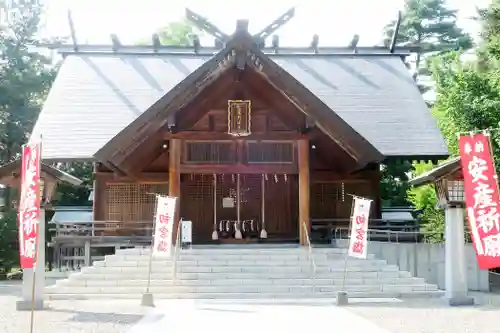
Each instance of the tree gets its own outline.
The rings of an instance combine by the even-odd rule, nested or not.
[[[0,70],[0,164],[5,164],[19,157],[21,146],[25,143],[37,117],[44,99],[53,80],[55,72],[49,65],[51,63],[49,59],[38,53],[30,51],[29,47],[37,43],[37,34],[42,8],[34,1],[23,0],[25,1],[13,1],[10,5],[8,15],[0,28],[0,49],[1,53]],[[11,190],[7,189],[5,193],[7,210],[11,208]]]
[[[8,6],[4,6],[8,11],[8,16],[4,16],[0,28],[0,51],[1,55],[0,66],[0,164],[5,164],[19,158],[21,147],[26,141],[38,116],[42,104],[53,80],[55,72],[49,65],[51,61],[39,53],[31,52],[29,47],[37,44],[37,34],[42,8],[36,1],[23,0],[25,1],[11,1]],[[0,220],[0,271],[6,272],[16,264],[18,259],[17,246],[17,229],[16,212],[12,210],[13,191],[8,188],[5,192],[6,200],[6,211]]]
[[[180,46],[192,46],[192,36],[197,33],[193,26],[186,20],[181,21],[168,23],[166,26],[158,30],[157,33],[159,35],[160,41],[163,45]],[[136,43],[139,45],[151,45],[152,42],[150,38],[143,38]]]
[[[498,128],[500,120],[500,76],[494,72],[483,72],[478,70],[471,64],[465,64],[460,61],[460,54],[456,53],[447,54],[433,60],[431,67],[432,74],[436,84],[437,99],[432,110],[437,119],[439,127],[447,142],[448,148],[453,155],[458,155],[457,133],[490,128]],[[500,165],[500,150],[497,143],[493,146],[497,169]],[[493,133],[492,138],[498,143],[498,133]]]
[[[465,63],[461,61],[459,52],[452,52],[444,54],[429,60],[429,67],[436,85],[437,98],[432,110],[438,121],[438,125],[447,142],[448,147],[452,155],[458,155],[457,133],[499,127],[500,119],[500,73],[498,65],[499,56],[497,50],[500,33],[500,18],[499,11],[500,0],[494,0],[489,8],[481,12],[481,18],[483,22],[483,39],[480,46],[477,63]],[[434,208],[437,201],[435,192],[428,186],[409,190],[409,196],[416,207],[423,210],[421,218],[425,230],[433,232],[435,241],[440,241],[444,226],[444,218],[442,212]],[[497,171],[500,165],[499,131],[492,131],[493,150]]]
[[[78,186],[75,186],[63,183],[58,185],[56,195],[53,201],[54,205],[67,206],[88,206],[92,204],[89,198],[93,185],[93,165],[89,162],[73,162],[71,163],[59,163],[54,166],[82,180],[82,184]]]
[[[479,18],[482,24],[482,32],[481,34],[482,40],[479,46],[478,52],[478,68],[483,71],[500,70],[500,0],[493,0],[488,8],[478,10]]]
[[[444,212],[437,207],[438,199],[433,185],[426,185],[419,187],[413,187],[408,189],[408,198],[414,208],[421,212],[418,217],[419,222],[421,226],[421,230],[426,236],[426,241],[434,243],[443,241],[444,237]],[[430,163],[414,163],[414,169],[413,176],[417,176],[432,169],[434,166]]]
[[[456,10],[448,9],[444,0],[405,0],[404,9],[402,15],[402,19],[397,40],[397,45],[414,45],[422,47],[416,56],[415,66],[418,73],[420,69],[422,55],[454,49],[468,49],[472,47],[472,38],[456,25]],[[395,20],[385,27],[385,37],[384,41],[387,45],[392,37]]]
[[[405,0],[405,4],[397,40],[397,45],[411,45],[420,46],[420,50],[417,54],[415,64],[417,74],[415,80],[420,75],[428,74],[427,68],[421,68],[421,60],[423,55],[439,53],[459,48],[466,49],[472,47],[472,38],[456,26],[456,11],[447,8],[444,0]],[[385,203],[393,206],[398,205],[408,204],[407,192],[410,187],[407,182],[408,176],[412,169],[411,163],[395,163],[385,165],[382,175],[382,197]],[[392,37],[396,21],[393,21],[384,28],[384,42],[387,46]],[[426,84],[417,83],[422,94],[431,88]]]
[[[410,187],[408,183],[409,172],[412,168],[411,162],[405,161],[395,161],[386,163],[382,168],[381,173],[381,196],[383,205],[388,207],[401,206],[408,206],[410,203],[407,196],[407,192]]]

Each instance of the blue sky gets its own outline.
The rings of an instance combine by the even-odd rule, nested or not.
[[[157,0],[126,1],[122,0],[46,0],[48,9],[45,21],[47,35],[69,35],[66,12],[68,8],[72,9],[79,41],[81,43],[109,43],[109,34],[116,33],[124,43],[131,43],[145,36],[149,36],[157,29],[169,22],[178,20],[183,18],[185,6],[206,17],[226,32],[231,33],[234,29],[236,19],[245,18],[250,20],[250,31],[256,32],[293,5],[297,7],[295,18],[279,31],[281,45],[292,46],[308,45],[314,33],[320,34],[320,45],[346,45],[354,33],[360,34],[360,45],[374,45],[380,42],[382,29],[386,23],[395,18],[398,10],[403,8],[403,0],[282,0],[265,1],[261,0],[254,0],[250,2],[233,2],[217,0],[187,0],[180,2]],[[451,8],[459,9],[459,25],[473,34],[477,34],[478,28],[476,24],[467,18],[475,14],[475,7],[485,7],[490,0],[447,0]]]

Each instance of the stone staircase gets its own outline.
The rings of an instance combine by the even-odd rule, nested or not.
[[[337,248],[314,248],[313,253],[316,269],[311,264],[307,248],[285,248],[249,247],[241,246],[235,247],[224,246],[186,249],[179,251],[175,279],[172,259],[152,258],[151,291],[157,299],[175,298],[204,299],[222,298],[227,299],[290,298],[316,298],[323,297],[334,298],[342,286],[345,264],[345,250]],[[106,256],[104,261],[95,262],[94,266],[83,268],[81,272],[70,275],[68,279],[56,281],[56,285],[45,288],[48,299],[115,299],[120,298],[139,299],[142,293],[146,291],[149,261],[149,249],[136,248],[117,251],[115,255]],[[367,260],[348,259],[344,290],[352,297],[366,298],[422,296],[440,296],[444,293],[438,290],[436,285],[427,285],[423,279],[412,277],[409,272],[399,271],[398,267],[391,265],[370,255]]]

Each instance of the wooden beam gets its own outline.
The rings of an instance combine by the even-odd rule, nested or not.
[[[371,182],[371,174],[364,173],[348,174],[340,174],[333,171],[318,171],[310,170],[310,182],[313,183],[319,182],[317,183],[341,182],[347,183],[354,182],[352,183],[361,182]]]
[[[300,244],[304,246],[308,245],[307,235],[310,234],[311,227],[310,214],[310,181],[309,158],[309,140],[303,139],[298,141],[298,155],[299,187],[299,234]]]
[[[180,220],[180,202],[181,198],[180,179],[180,168],[182,145],[182,141],[179,139],[171,139],[169,146],[169,187],[169,196],[177,197],[176,209],[176,213],[174,219],[173,242],[175,245],[177,238],[177,232]]]
[[[163,136],[165,140],[169,140],[172,138],[178,138],[186,140],[235,140],[235,137],[227,133],[223,132],[212,132],[190,131],[183,131],[176,133],[170,133],[166,132]],[[253,133],[244,139],[251,140],[296,140],[307,137],[300,133],[293,131],[278,131],[280,132],[257,133]]]
[[[142,172],[138,174],[134,177],[126,176],[118,176],[111,172],[98,172],[95,177],[100,179],[106,183],[167,183],[169,178],[168,172]]]
[[[292,164],[228,164],[224,165],[218,164],[182,164],[180,167],[181,173],[192,174],[242,174],[285,174],[289,175],[293,174],[297,174],[298,170],[296,165]]]

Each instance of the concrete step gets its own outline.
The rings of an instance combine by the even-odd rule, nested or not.
[[[288,299],[292,300],[303,299],[331,299],[332,301],[337,297],[337,292],[316,292],[314,293],[294,294],[290,293],[278,294],[249,293],[241,294],[236,293],[232,294],[228,293],[217,294],[213,293],[183,294],[154,294],[155,300],[170,299],[232,299],[237,300],[246,299],[250,300],[255,299]],[[428,291],[420,292],[414,291],[409,293],[399,292],[348,292],[350,298],[358,299],[367,298],[420,298],[441,297],[445,296],[443,291]],[[46,300],[88,300],[133,299],[139,302],[142,294],[110,294],[106,293],[88,294],[76,294],[71,293],[67,294],[50,294],[46,295]]]
[[[180,252],[177,256],[178,260],[211,260],[209,261],[226,260],[248,261],[257,260],[280,260],[284,261],[293,260],[308,260],[310,257],[316,261],[327,260],[345,260],[345,254],[314,253],[310,255],[308,252],[303,252],[294,254],[280,253],[273,254],[267,253],[239,253],[239,251],[232,253],[219,252],[203,253],[190,253]],[[144,260],[149,261],[151,255],[133,252],[131,253],[116,252],[118,254],[105,256],[106,258],[120,260],[126,260],[133,261]],[[167,257],[153,256],[153,260],[159,260],[161,261],[170,260],[175,256]],[[367,260],[375,259],[375,255],[368,255]],[[358,259],[352,258],[348,258],[348,261],[359,261]]]
[[[378,285],[347,285],[342,288],[341,286],[305,286],[301,285],[295,286],[280,285],[264,286],[255,285],[227,286],[182,286],[178,285],[150,286],[150,292],[154,294],[167,294],[171,293],[178,294],[220,294],[224,293],[233,294],[258,293],[268,294],[293,293],[299,294],[319,292],[327,292],[334,293],[342,290],[349,292],[399,292],[408,293],[416,291],[420,292],[425,291],[438,291],[437,287],[434,285]],[[53,286],[45,288],[48,294],[85,294],[87,293],[92,294],[104,293],[111,294],[124,294],[129,293],[138,295],[146,291],[146,285],[143,286],[84,286],[80,287],[76,286]]]
[[[204,255],[202,256],[219,255],[264,255],[309,255],[309,250],[303,247],[289,248],[270,248],[248,247],[226,248],[217,246],[210,248],[202,248],[194,247],[190,249],[182,249],[178,251],[179,254],[184,255]],[[344,248],[336,248],[331,247],[327,248],[313,248],[312,253],[315,255],[327,254],[325,255],[347,254],[347,250]],[[116,251],[116,255],[127,254],[125,255],[133,254],[150,255],[150,247],[144,248],[120,249]]]
[[[247,285],[260,286],[277,286],[275,285],[298,286],[304,285],[311,286],[341,286],[344,281],[341,277],[336,279],[330,278],[320,278],[316,279],[304,278],[297,278],[263,279],[261,276],[260,279],[199,279],[183,280],[179,279],[175,280],[175,285],[184,286],[243,286]],[[97,287],[116,286],[147,286],[148,281],[146,279],[128,280],[121,280],[113,279],[109,280],[97,279],[87,279],[77,279],[61,280],[56,282],[56,286],[93,286]],[[350,278],[346,281],[351,285],[425,285],[424,278],[410,278],[370,278],[366,279],[360,278],[356,279]],[[158,279],[149,281],[151,286],[162,286],[174,284],[174,280]]]
[[[271,266],[296,265],[310,265],[313,263],[318,266],[334,264],[340,266],[379,265],[386,265],[388,261],[376,259],[357,260],[355,259],[346,261],[343,259],[330,259],[326,258],[311,260],[307,258],[280,259],[272,258],[258,258],[258,256],[252,256],[252,258],[242,258],[210,257],[206,258],[201,256],[197,258],[188,258],[180,257],[176,262],[178,266],[188,266],[192,265],[205,266],[230,265],[249,266],[256,264]],[[146,266],[150,263],[173,264],[174,260],[155,258],[151,261],[148,256],[134,256],[133,259],[126,256],[106,256],[105,260],[101,261],[110,265],[141,266]]]
[[[258,274],[265,277],[274,275],[284,277],[288,275],[294,275],[292,276],[307,274],[310,278],[314,275],[317,277],[326,274],[333,274],[343,276],[345,273],[348,276],[375,277],[380,275],[395,276],[397,277],[399,272],[396,267],[392,266],[380,267],[353,267],[348,269],[347,272],[342,268],[328,267],[319,267],[315,269],[311,267],[271,267],[267,266],[239,267],[222,266],[206,267],[195,267],[177,267],[176,272],[178,277],[188,277],[194,274],[196,278],[209,277],[207,274],[219,274],[220,278],[233,278],[235,275]],[[147,275],[149,271],[147,267],[109,267],[96,266],[92,267],[86,267],[82,269],[82,273],[107,274],[120,274],[128,276],[132,274]],[[154,266],[150,268],[152,273],[161,273],[165,276],[173,274],[173,267],[167,266]]]
[[[291,268],[289,267],[304,268],[315,266],[318,268],[349,268],[347,269],[362,267],[370,268],[385,267],[388,263],[383,260],[369,260],[365,262],[360,262],[360,261],[345,263],[341,261],[331,261],[315,262],[314,263],[305,260],[285,261],[254,260],[252,261],[210,261],[178,261],[175,265],[179,268],[192,268],[197,267],[201,268],[222,267],[251,268],[249,267],[264,267]],[[149,261],[130,261],[106,260],[104,261],[98,261],[94,263],[94,267],[149,267]],[[174,263],[169,261],[155,261],[150,264],[157,267],[173,267]]]
[[[310,272],[288,273],[269,273],[265,274],[259,273],[246,273],[232,274],[211,272],[209,273],[176,273],[176,280],[241,280],[268,279],[272,280],[289,279],[311,279],[314,275]],[[113,280],[117,281],[126,280],[140,280],[147,279],[148,275],[147,271],[137,272],[139,271],[128,271],[124,272],[120,270],[110,271],[110,268],[88,268],[85,272],[77,273],[71,275],[68,280]],[[385,279],[410,278],[411,274],[408,272],[394,270],[396,271],[352,272],[345,273],[346,280],[359,279]],[[316,273],[314,276],[317,279],[344,279],[344,272],[340,270],[336,271],[323,273]],[[151,280],[171,280],[173,276],[172,272],[161,272],[153,271],[151,275]]]
[[[307,249],[302,248],[214,247],[184,250],[179,253],[174,272],[173,258],[149,257],[150,250],[145,248],[119,250],[116,255],[106,256],[105,261],[95,262],[93,267],[84,267],[80,273],[70,275],[68,279],[58,281],[55,286],[46,288],[49,299],[85,299],[126,298],[139,299],[141,294],[147,290],[149,267],[151,261],[151,278],[150,287],[156,298],[223,298],[227,299],[242,298],[248,299],[277,298],[316,298],[325,297],[334,298],[341,288],[358,297],[386,297],[443,295],[435,285],[427,285],[423,279],[411,277],[410,272],[400,271],[397,266],[387,264],[386,260],[378,260],[371,256],[366,260],[346,259],[344,249],[326,248],[314,249],[312,257]],[[310,258],[314,258],[314,268]]]

